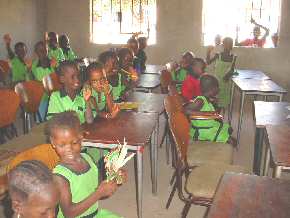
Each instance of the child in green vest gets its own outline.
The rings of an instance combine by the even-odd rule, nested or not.
[[[138,58],[140,62],[140,65],[141,73],[144,73],[146,70],[146,65],[147,57],[145,51],[144,51],[147,46],[147,38],[145,37],[139,37],[138,40],[139,45],[139,49],[137,55],[136,55]]]
[[[63,54],[64,54],[65,60],[69,60],[72,61],[78,58],[77,57],[76,55],[70,46],[70,42],[68,36],[66,35],[61,35],[59,38],[59,45],[62,50]]]
[[[198,140],[205,141],[213,141],[225,143],[230,143],[234,145],[236,144],[235,139],[232,138],[231,135],[233,131],[228,123],[221,122],[214,120],[191,120],[192,127],[190,133],[191,137]],[[217,106],[217,100],[216,96],[218,95],[219,89],[219,84],[217,78],[209,74],[205,74],[200,77],[201,96],[197,96],[192,103],[185,106],[185,112],[188,116],[194,111],[211,112],[215,115],[218,110]]]
[[[181,87],[183,82],[186,78],[188,74],[188,71],[190,71],[193,63],[194,61],[195,55],[191,52],[185,52],[182,56],[182,58],[179,65],[177,64],[176,63],[174,67],[173,65],[173,70],[171,73],[172,79],[174,84],[175,82],[176,86],[176,87],[179,92],[181,91]]]
[[[99,199],[107,198],[113,195],[118,188],[116,181],[104,181],[99,184],[98,177],[98,169],[89,155],[80,152],[83,137],[80,123],[75,113],[71,112],[65,112],[56,115],[48,122],[47,132],[52,145],[56,151],[60,158],[60,161],[53,171],[55,180],[60,192],[60,204],[57,216],[59,218],[70,217],[81,218],[79,217],[102,218],[118,218],[118,216],[107,210],[100,209],[98,203]],[[122,170],[120,173],[123,177],[123,182],[125,182],[127,177],[126,172]]]
[[[213,58],[210,58],[212,47],[209,47],[209,48],[207,52],[207,64],[209,65],[215,62],[214,73],[218,79],[219,83],[220,89],[218,97],[219,101],[219,107],[220,107],[225,110],[229,106],[230,100],[230,79],[234,74],[234,70],[237,56],[232,53],[233,43],[233,39],[229,37],[227,37],[223,39],[223,50],[221,53],[217,53]]]
[[[59,64],[66,59],[65,58],[65,57],[62,50],[59,46],[58,41],[58,37],[57,33],[53,32],[49,32],[48,35],[46,32],[45,36],[45,40],[48,45],[48,56],[50,59],[54,58],[57,62]]]
[[[27,49],[26,45],[22,42],[17,42],[14,47],[15,54],[12,50],[11,47],[11,43],[12,39],[10,35],[9,34],[5,34],[4,36],[4,40],[10,61],[11,65],[12,73],[12,82],[15,83],[23,81],[26,81],[31,79],[31,72],[32,62],[29,60],[25,58],[27,54]]]

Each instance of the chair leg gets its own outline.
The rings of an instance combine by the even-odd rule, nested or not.
[[[166,120],[164,131],[161,141],[160,146],[161,148],[163,144],[165,139],[166,139],[167,133],[168,135],[169,127],[168,120]]]
[[[166,162],[168,166],[169,164],[169,156],[170,144],[167,143],[167,136],[166,138]]]
[[[184,207],[182,212],[182,216],[180,217],[185,218],[186,218],[190,209],[191,205],[191,202],[186,202],[185,206]]]
[[[166,209],[168,209],[169,208],[172,201],[174,195],[177,189],[177,182],[175,182],[171,192],[167,201],[166,205]]]
[[[172,185],[176,178],[176,170],[175,170],[170,180],[170,185]]]

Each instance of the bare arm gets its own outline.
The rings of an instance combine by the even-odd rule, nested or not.
[[[193,101],[191,101],[187,104],[184,107],[184,111],[186,115],[188,115],[192,114],[193,111],[200,111],[203,106],[204,103],[202,99],[197,99]]]
[[[4,40],[6,47],[8,53],[9,59],[13,59],[15,56],[15,55],[11,48],[11,42],[12,40],[10,35],[9,34],[5,34],[4,36]]]
[[[265,32],[262,38],[260,39],[265,40],[266,38],[269,34],[269,29],[262,25],[257,23],[254,19],[251,19],[251,22],[255,25],[263,29]]]

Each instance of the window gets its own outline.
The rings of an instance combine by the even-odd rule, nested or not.
[[[101,44],[106,44],[110,43],[115,44],[125,44],[130,37],[134,33],[140,32],[142,36],[148,37],[148,44],[155,44],[156,40],[156,0],[92,0],[92,33],[91,38],[94,43]]]
[[[280,6],[282,0],[211,0],[203,0],[203,41],[204,45],[209,45],[214,44],[214,39],[217,34],[219,34],[223,37],[228,36],[234,39],[238,36],[239,41],[249,38],[253,38],[253,24],[250,23],[251,18],[255,19],[257,23],[261,24],[269,29],[270,31],[269,37],[267,37],[265,47],[273,47],[273,44],[271,38],[272,35],[279,32],[279,27],[281,10]],[[265,32],[261,29],[261,36]]]

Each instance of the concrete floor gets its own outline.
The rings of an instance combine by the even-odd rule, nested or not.
[[[166,164],[165,145],[161,148],[159,148],[158,167],[158,192],[157,196],[152,195],[151,189],[150,168],[149,155],[148,148],[145,149],[144,158],[144,178],[143,201],[143,218],[179,218],[184,204],[179,199],[176,194],[169,209],[165,210],[165,205],[169,194],[171,190],[169,183],[170,178],[173,172],[171,166]],[[133,161],[130,161],[126,167],[129,173],[129,181],[121,187],[117,191],[110,199],[104,200],[99,202],[100,207],[108,209],[117,213],[127,218],[136,218],[136,205]],[[254,134],[254,123],[252,114],[252,99],[247,98],[245,108],[245,114],[241,138],[241,143],[238,151],[235,152],[234,157],[234,163],[237,164],[242,165],[250,169],[252,168]],[[190,218],[203,218],[206,208],[198,206],[192,206],[188,216]],[[237,128],[237,111],[239,99],[236,98],[234,108],[233,127],[236,131]],[[4,217],[2,212],[0,206],[0,217]],[[164,124],[164,120],[160,123]],[[164,125],[161,125],[162,130]]]

